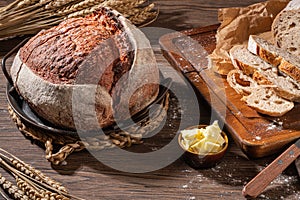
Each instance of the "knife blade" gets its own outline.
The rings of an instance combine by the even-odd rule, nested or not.
[[[254,198],[260,195],[270,183],[290,165],[300,154],[300,139],[299,139],[293,144],[279,156],[271,163],[264,169],[258,174],[243,188],[242,193],[245,197],[250,197]]]

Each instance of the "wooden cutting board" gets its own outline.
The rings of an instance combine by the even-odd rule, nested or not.
[[[171,33],[164,35],[160,38],[160,43],[164,55],[174,68],[180,71],[203,96],[209,103],[222,120],[225,122],[225,127],[235,141],[245,153],[250,157],[257,158],[272,154],[281,150],[287,145],[299,137],[300,135],[300,108],[299,104],[296,104],[294,109],[282,117],[276,118],[260,115],[240,100],[242,96],[236,93],[228,84],[225,78],[213,72],[213,70],[208,68],[208,62],[207,55],[211,53],[215,49],[216,43],[215,34],[219,25],[212,25],[212,26],[188,30],[181,32]]]

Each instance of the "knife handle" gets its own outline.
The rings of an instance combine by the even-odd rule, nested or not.
[[[300,149],[298,144],[292,144],[291,146],[278,157],[264,169],[258,174],[245,186],[244,187],[242,192],[245,197],[256,197],[263,192],[264,189],[280,174],[300,155]]]

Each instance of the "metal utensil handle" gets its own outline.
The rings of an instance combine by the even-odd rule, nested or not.
[[[5,76],[8,82],[12,85],[13,85],[13,82],[11,77],[6,68],[6,60],[14,53],[18,50],[20,49],[20,47],[24,45],[29,39],[30,38],[26,38],[11,50],[2,58],[2,63],[1,61],[3,74],[5,75]]]

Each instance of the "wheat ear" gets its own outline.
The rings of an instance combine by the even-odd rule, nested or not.
[[[2,149],[0,149],[2,153],[0,153],[0,166],[8,172],[15,178],[17,185],[16,187],[12,182],[7,181],[1,174],[0,184],[3,189],[7,193],[15,199],[46,199],[69,200],[70,198],[79,200],[83,200],[82,199],[71,195],[66,192],[67,191],[61,184],[46,176],[41,172],[32,167],[6,151]]]
[[[75,17],[84,16],[93,12],[101,6],[106,6],[117,10],[135,24],[141,26],[152,22],[157,18],[158,12],[153,9],[154,4],[148,4],[147,6],[146,0],[17,0],[4,7],[0,8],[0,38],[28,34],[32,34],[36,33],[40,30],[52,27],[53,26],[68,18]]]

